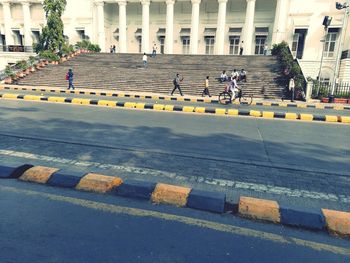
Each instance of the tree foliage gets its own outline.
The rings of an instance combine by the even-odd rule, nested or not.
[[[277,56],[281,64],[281,68],[283,75],[284,73],[286,83],[288,83],[289,79],[293,77],[295,81],[296,87],[296,88],[300,88],[303,89],[305,80],[300,67],[296,60],[293,57],[290,51],[288,44],[284,41],[279,44],[274,44],[272,50],[271,49],[272,55],[273,55]]]
[[[65,9],[66,5],[66,0],[44,0],[43,7],[46,15],[47,23],[43,29],[38,44],[34,47],[36,52],[38,53],[41,51],[48,50],[54,53],[60,53],[63,46],[65,42],[63,31],[64,26],[61,17]]]

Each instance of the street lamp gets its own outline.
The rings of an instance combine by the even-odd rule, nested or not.
[[[327,32],[332,20],[332,17],[326,16],[325,16],[323,21],[324,31],[324,35],[322,40],[320,41],[324,43],[323,44],[321,58],[320,66],[318,76],[318,85],[317,96],[319,93],[321,82],[321,73],[323,61],[324,55],[324,51],[325,47],[326,39]]]
[[[329,103],[334,102],[334,92],[336,83],[338,78],[340,65],[341,56],[342,52],[342,48],[344,41],[346,30],[347,23],[348,19],[349,9],[349,0],[345,0],[347,1],[343,4],[336,2],[336,9],[340,10],[345,9],[344,12],[343,21],[342,25],[340,38],[339,43],[337,50],[336,64],[333,79],[332,88],[331,93],[329,97]]]

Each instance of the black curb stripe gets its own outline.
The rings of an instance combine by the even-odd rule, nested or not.
[[[275,106],[279,107],[280,105],[280,103],[271,103],[271,106]]]
[[[287,104],[287,107],[296,107],[294,108],[298,107],[297,104]]]
[[[192,100],[189,98],[184,98],[184,101],[188,101],[187,102]]]
[[[32,88],[31,91],[37,91],[37,89],[36,88]]]
[[[0,94],[0,98],[4,97],[3,96],[3,94]]]
[[[197,102],[204,102],[204,99],[197,99]]]
[[[48,97],[43,97],[39,99],[42,101],[48,101]]]
[[[160,96],[159,99],[161,100],[165,100],[165,97],[164,96]]]
[[[215,114],[216,110],[215,108],[205,108],[205,113],[210,113]]]
[[[245,116],[249,116],[250,114],[250,110],[239,110],[238,113],[238,115]]]
[[[173,107],[173,111],[182,111],[183,109],[183,107],[181,106],[176,105]]]
[[[114,93],[113,92],[112,97],[118,97],[118,94]]]
[[[211,103],[219,103],[219,101],[217,100],[211,100]]]
[[[117,102],[116,105],[118,107],[124,107],[125,103],[126,102]]]
[[[96,92],[92,92],[88,93],[91,95],[96,95]]]
[[[4,87],[4,89],[10,90],[12,88],[8,87]]]
[[[135,95],[135,98],[140,98],[140,95]]]
[[[72,103],[72,98],[65,98],[64,102],[67,103]]]
[[[285,118],[286,114],[287,113],[281,112],[274,112],[274,118]]]
[[[79,94],[85,94],[85,92],[83,91],[79,91]]]
[[[88,104],[93,105],[98,105],[99,100],[90,100],[90,103]]]
[[[15,86],[14,90],[18,90],[17,86],[16,88]]]
[[[146,99],[152,99],[152,96],[146,95],[148,96],[145,96]]]
[[[145,104],[144,107],[144,109],[153,109],[153,104]]]
[[[256,106],[264,106],[262,102],[258,102],[257,101]]]
[[[64,90],[60,90],[60,93],[66,93],[66,91]]]
[[[50,92],[56,92],[56,90],[50,90]]]
[[[26,95],[19,95],[18,94],[17,99],[24,99],[24,96]]]
[[[22,88],[22,90],[26,91],[28,89],[26,88]]]
[[[316,108],[316,105],[307,105],[307,108]]]
[[[171,97],[171,101],[177,101],[177,98],[175,98]]]
[[[325,106],[324,109],[334,109],[334,106]]]
[[[318,121],[326,121],[326,116],[322,115],[313,115],[313,120]]]
[[[350,107],[348,106],[344,106],[345,111],[346,110],[350,110]]]
[[[107,96],[107,94],[105,93],[100,93],[101,96]]]
[[[130,94],[126,94],[123,96],[129,98],[130,96]]]

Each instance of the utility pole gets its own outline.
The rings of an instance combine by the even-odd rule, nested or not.
[[[344,40],[345,36],[349,12],[349,0],[345,0],[347,1],[343,4],[338,3],[340,2],[336,2],[336,8],[339,10],[345,9],[344,12],[343,21],[342,25],[340,38],[337,50],[337,54],[335,67],[333,79],[331,94],[329,97],[329,103],[334,102],[334,94],[336,83],[338,80],[339,71],[340,67],[340,63],[343,47]]]

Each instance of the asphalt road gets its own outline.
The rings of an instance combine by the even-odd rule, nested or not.
[[[350,165],[349,161],[350,129],[349,125],[261,119],[159,112],[61,104],[54,104],[20,101],[0,100],[0,112],[0,152],[1,162],[12,163],[28,163],[89,172],[92,171],[124,178],[130,178],[190,186],[201,189],[226,192],[228,200],[235,201],[241,195],[278,200],[282,204],[301,206],[307,209],[327,208],[350,211]]]
[[[211,103],[180,101],[157,100],[149,99],[144,99],[142,100],[133,98],[125,97],[95,96],[97,95],[71,94],[57,93],[32,91],[12,90],[0,90],[1,93],[9,93],[25,95],[31,94],[32,95],[38,95],[59,97],[74,98],[83,98],[92,99],[109,100],[121,102],[140,102],[154,104],[156,103],[161,104],[169,105],[190,106],[199,107],[214,108],[235,109],[254,110],[265,111],[297,113],[304,113],[317,115],[321,115],[350,116],[350,109],[339,110],[327,109],[305,108],[289,107],[271,106],[239,105],[233,104],[227,105],[223,105],[219,103]],[[290,101],[285,101],[288,103]]]
[[[207,262],[226,262],[293,263],[298,262],[345,263],[350,261],[350,252],[348,241],[334,238],[322,233],[304,232],[270,224],[264,224],[241,219],[228,214],[218,215],[187,209],[180,209],[164,206],[155,206],[147,202],[135,201],[109,196],[48,187],[10,180],[0,180],[0,247],[1,263],[43,262],[47,263],[56,262],[106,262],[150,262],[154,263]]]

